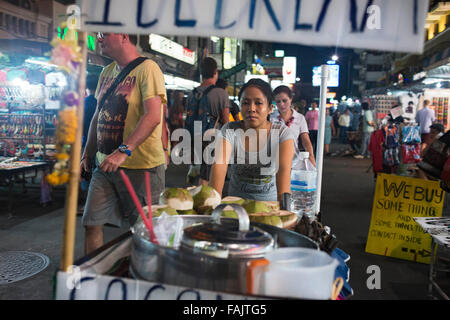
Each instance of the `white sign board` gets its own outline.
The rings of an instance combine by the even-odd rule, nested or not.
[[[143,281],[127,278],[106,276],[104,275],[84,273],[74,273],[58,272],[56,282],[56,300],[265,300],[257,296],[248,296],[231,294],[211,291]]]
[[[329,87],[339,87],[339,76],[340,66],[338,65],[328,65],[329,73],[329,77],[327,85]],[[312,78],[313,86],[320,86],[321,84],[321,66],[317,66],[313,68],[313,76]]]
[[[81,7],[82,30],[123,33],[145,34],[149,33],[206,37],[213,36],[279,42],[296,43],[314,46],[328,46],[419,53],[423,53],[424,41],[424,25],[428,9],[428,0],[385,0],[381,1],[367,0],[334,0],[312,1],[289,0],[131,0],[126,2],[117,0],[78,0],[77,4]]]
[[[151,34],[149,38],[149,42],[151,49],[169,56],[173,58],[193,65],[196,61],[196,56],[194,52],[171,40],[156,34]]]
[[[283,82],[288,83],[295,83],[296,81],[297,57],[284,57],[283,62]]]

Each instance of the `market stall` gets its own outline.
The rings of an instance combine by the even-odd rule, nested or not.
[[[42,183],[38,184],[38,188],[45,182],[44,177],[55,161],[55,129],[62,91],[67,84],[67,77],[61,72],[56,70],[56,66],[49,63],[48,58],[42,57],[24,57],[21,64],[8,63],[3,53],[3,63],[0,67],[0,153],[2,159],[0,166],[0,184],[8,188],[8,213],[12,214],[14,185],[21,184],[24,192],[35,187],[36,179],[40,178]],[[44,205],[52,200],[48,191],[45,196],[41,198],[41,204]]]
[[[71,112],[67,122],[58,126],[71,130],[56,141],[57,152],[61,155],[70,155],[69,159],[60,156],[61,165],[54,173],[54,177],[69,183],[61,270],[57,275],[56,299],[180,299],[190,294],[189,298],[223,299],[290,298],[313,299],[335,299],[348,297],[352,292],[348,285],[348,255],[336,249],[328,230],[293,214],[288,209],[289,203],[256,202],[249,199],[218,199],[212,204],[208,202],[209,210],[203,211],[205,206],[197,206],[195,198],[211,200],[211,192],[205,199],[203,188],[188,190],[177,188],[175,194],[183,194],[183,201],[169,201],[175,190],[166,190],[161,196],[161,207],[149,206],[145,208],[138,200],[131,185],[123,174],[123,180],[138,210],[140,219],[129,232],[74,264],[73,257],[75,220],[78,190],[81,130],[80,126],[83,113],[83,104],[72,91],[72,99],[67,99],[70,93],[65,93],[63,111]],[[244,4],[239,10],[251,17],[250,26],[241,23],[219,28],[221,18],[234,19],[229,12],[215,7],[211,1],[198,0],[203,12],[217,12],[214,25],[202,15],[197,16],[198,20],[179,20],[181,7],[179,2],[169,1],[160,4],[160,12],[172,12],[168,7],[175,5],[175,16],[169,18],[177,24],[168,28],[166,24],[157,24],[157,19],[145,32],[184,34],[188,25],[190,34],[202,36],[236,34],[256,40],[291,42],[300,39],[310,45],[329,45],[332,41],[321,35],[331,34],[337,37],[334,27],[336,23],[322,25],[327,8],[323,8],[319,24],[312,35],[307,31],[291,30],[286,26],[284,32],[270,7],[272,24],[266,29],[253,29],[253,19],[262,17],[253,9]],[[141,16],[136,19],[133,6],[116,6],[112,3],[81,1],[81,16],[91,22],[81,27],[94,31],[138,33],[142,32]],[[366,46],[375,49],[422,51],[421,41],[422,35],[405,28],[389,28],[397,24],[397,19],[388,19],[386,28],[375,31],[376,36],[367,41],[364,33],[347,32],[345,37],[339,34],[343,46]],[[84,75],[86,64],[86,49],[80,50],[71,36],[55,44],[54,57],[58,57],[59,47],[64,46],[72,48],[73,56],[63,63],[66,67],[75,61],[71,77],[82,80],[70,89],[81,93],[84,89]],[[328,73],[326,65],[322,67],[319,128],[319,145],[323,147],[327,81]],[[320,210],[321,182],[323,167],[323,149],[319,146],[317,155],[317,187],[318,203],[314,205],[317,214]],[[320,4],[309,1],[301,11],[319,12]],[[297,12],[294,1],[281,8],[277,2],[276,11]],[[392,12],[399,12],[398,2],[390,1],[383,4]],[[394,41],[382,30],[398,30]],[[122,18],[126,23],[108,23],[108,17]],[[81,49],[86,40],[86,32],[80,32]],[[414,11],[426,12],[425,6],[420,2]],[[175,208],[176,203],[189,203],[189,207]],[[341,18],[343,27],[345,14],[341,12],[335,15]],[[137,7],[140,16],[143,9],[141,2]],[[300,31],[306,37],[298,37]],[[152,192],[147,188],[148,196]]]
[[[431,107],[435,112],[435,119],[436,119],[435,123],[439,123],[443,125],[446,131],[450,129],[450,125],[449,110],[450,106],[449,102],[450,96],[450,89],[446,89],[444,88],[440,89],[436,88],[425,88],[423,94],[425,100],[429,100],[431,103]]]
[[[29,186],[27,186],[27,179],[31,179],[34,184],[36,179],[42,175],[42,173],[48,171],[49,165],[47,162],[33,161],[20,161],[15,157],[0,157],[0,186],[5,186],[7,189],[7,195],[8,201],[7,212],[10,216],[13,212],[14,196],[14,189],[15,185],[22,185],[22,192],[26,193]]]

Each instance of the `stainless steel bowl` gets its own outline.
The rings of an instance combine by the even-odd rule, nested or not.
[[[138,221],[132,229],[132,236],[133,240],[130,271],[135,278],[155,282],[208,290],[241,294],[246,294],[246,265],[250,258],[231,258],[225,259],[193,252],[165,247],[150,242],[148,232],[142,221]],[[275,241],[275,247],[297,247],[318,249],[318,244],[307,237],[291,231],[260,223],[251,222],[250,226],[258,227],[272,235]],[[183,222],[183,229],[196,224],[211,222],[211,216],[189,215],[173,216],[171,218],[181,217]],[[220,218],[224,223],[235,224],[238,229],[238,220],[230,218]],[[153,218],[155,224],[157,218]]]

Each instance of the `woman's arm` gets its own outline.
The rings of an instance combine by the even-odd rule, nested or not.
[[[231,155],[231,150],[232,150],[230,142],[229,142],[223,138],[219,138],[219,140],[216,149],[215,161],[214,162],[211,169],[211,175],[210,179],[209,184],[212,187],[222,196],[223,189],[230,159]]]
[[[286,140],[280,144],[279,153],[279,166],[278,171],[276,177],[277,193],[278,201],[282,202],[282,195],[285,193],[291,193],[290,182],[291,184],[291,173],[292,163],[294,155],[294,144],[293,140]]]
[[[309,137],[309,134],[305,132],[300,135],[303,147],[304,147],[309,154],[309,159],[314,166],[316,166],[316,164],[314,152],[312,144]]]

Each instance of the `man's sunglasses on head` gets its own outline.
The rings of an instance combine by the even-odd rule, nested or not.
[[[105,37],[109,35],[109,33],[105,33],[99,32],[97,34],[97,40],[104,40]]]

